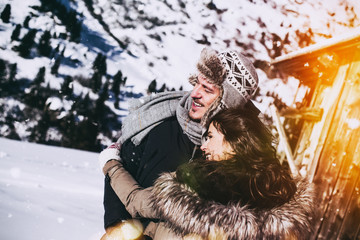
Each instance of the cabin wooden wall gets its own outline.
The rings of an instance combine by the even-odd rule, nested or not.
[[[325,140],[319,142],[322,146],[317,159],[312,160],[317,163],[314,174],[313,182],[316,183],[319,202],[319,214],[314,239],[360,239],[360,185],[359,181],[360,171],[360,126],[358,125],[360,120],[360,51],[357,51],[353,58],[347,63],[341,66],[335,81],[341,82],[341,84],[334,83],[333,87],[340,87],[338,95],[329,96],[322,101],[333,101],[334,104],[326,117],[327,119],[327,125],[325,125],[320,138]],[[345,70],[346,74],[341,73]]]
[[[320,121],[305,121],[302,127],[297,145],[293,153],[296,164],[302,169],[316,186],[317,192],[317,209],[318,214],[315,220],[313,239],[360,239],[360,122],[360,48],[355,48],[351,55],[341,56],[336,73],[331,81],[322,81],[314,79],[313,91],[310,103],[307,107],[323,109],[323,115]]]

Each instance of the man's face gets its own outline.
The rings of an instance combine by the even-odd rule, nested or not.
[[[206,78],[203,74],[199,74],[197,78],[197,81],[192,91],[190,96],[191,96],[193,100],[191,108],[189,112],[189,117],[193,120],[200,120],[211,105],[220,94],[220,89],[213,84],[209,83]]]

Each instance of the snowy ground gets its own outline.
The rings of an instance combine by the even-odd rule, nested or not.
[[[103,177],[98,165],[97,154],[89,152],[22,142],[0,138],[0,239],[5,240],[91,240],[100,239],[103,232],[103,208],[102,204],[103,184]]]

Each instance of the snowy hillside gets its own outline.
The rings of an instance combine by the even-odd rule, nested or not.
[[[183,0],[139,0],[85,0],[81,1],[67,0],[9,0],[0,0],[0,135],[9,138],[87,150],[98,151],[105,145],[115,140],[120,129],[122,119],[127,113],[127,103],[130,98],[136,98],[151,92],[182,89],[187,90],[192,89],[187,79],[195,70],[195,64],[203,47],[209,46],[220,51],[231,47],[252,59],[258,70],[260,83],[258,95],[254,98],[259,108],[266,114],[269,103],[274,101],[274,95],[287,105],[291,105],[298,82],[286,83],[267,72],[271,59],[330,37],[338,35],[360,25],[360,2],[356,0],[283,0],[205,1]]]
[[[7,240],[94,240],[99,239],[103,232],[103,208],[102,204],[103,176],[99,168],[96,154],[82,151],[22,142],[0,138],[0,239]]]
[[[166,83],[170,88],[183,86],[188,90],[187,77],[194,69],[194,65],[202,48],[208,45],[220,51],[228,47],[237,49],[254,59],[269,61],[277,51],[282,54],[342,33],[351,28],[359,26],[360,2],[355,0],[334,0],[326,1],[286,0],[210,1],[178,0],[156,1],[143,0],[139,1],[101,0],[93,0],[79,1],[64,0],[58,1],[77,12],[82,22],[81,40],[78,44],[60,38],[52,39],[51,44],[54,49],[59,45],[61,49],[65,49],[64,57],[76,63],[63,66],[59,69],[60,73],[75,75],[80,74],[86,76],[92,75],[91,64],[99,51],[107,56],[108,74],[113,75],[120,69],[128,76],[128,86],[134,86],[135,92],[144,92],[151,80],[157,79],[159,84]],[[10,24],[1,24],[0,58],[19,63],[18,77],[34,78],[38,69],[44,65],[51,65],[55,59],[38,58],[26,60],[20,59],[10,50],[15,43],[10,41],[10,35],[16,24],[21,24],[27,16],[32,15],[28,26],[38,30],[37,39],[41,33],[47,30],[58,35],[67,31],[57,18],[48,13],[40,13],[32,6],[40,6],[41,0],[11,0],[12,14]],[[0,10],[9,2],[2,0],[0,4]]]

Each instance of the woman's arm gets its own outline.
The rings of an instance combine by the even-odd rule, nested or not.
[[[104,172],[108,173],[110,179],[110,183],[113,189],[132,217],[157,218],[152,207],[150,200],[151,188],[143,188],[138,184],[127,170],[125,170],[121,162],[114,160],[110,160],[105,164],[104,168]]]

